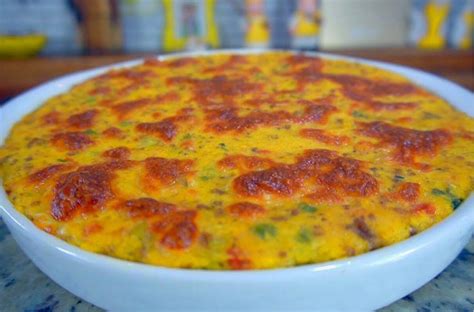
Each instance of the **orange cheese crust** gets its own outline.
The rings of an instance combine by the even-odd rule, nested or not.
[[[401,241],[435,224],[450,214],[474,189],[474,120],[453,108],[443,100],[398,75],[365,65],[293,54],[273,52],[255,55],[218,55],[166,60],[149,59],[134,67],[113,70],[84,82],[49,100],[14,126],[0,153],[0,171],[4,186],[14,206],[43,230],[84,249],[128,260],[169,267],[221,270],[266,269],[321,262],[356,255]]]

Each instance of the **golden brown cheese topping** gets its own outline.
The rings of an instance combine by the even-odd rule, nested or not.
[[[14,126],[0,153],[0,171],[5,189],[15,207],[42,229],[64,240],[87,250],[133,261],[169,267],[229,270],[274,268],[321,262],[356,255],[401,241],[437,223],[458,207],[474,188],[474,120],[453,108],[443,100],[398,75],[361,64],[285,53],[266,53],[257,55],[220,55],[166,60],[148,59],[138,66],[113,70],[84,82],[49,100]]]

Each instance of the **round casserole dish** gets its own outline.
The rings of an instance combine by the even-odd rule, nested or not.
[[[249,311],[256,310],[371,310],[387,305],[418,288],[438,274],[454,259],[471,237],[474,230],[474,198],[472,194],[452,215],[433,227],[405,241],[358,256],[324,263],[290,268],[256,271],[212,271],[164,268],[124,261],[84,251],[38,229],[12,206],[2,188],[0,192],[0,206],[3,218],[15,239],[23,250],[40,269],[67,290],[102,308],[113,310],[244,310]],[[66,91],[73,85],[100,74],[113,67],[133,66],[141,61],[132,61],[66,76],[37,87],[8,102],[0,111],[0,143],[4,140],[13,124],[40,105],[48,98]],[[399,66],[325,54],[309,54],[327,58],[353,60],[401,74],[445,99],[451,104],[469,115],[474,117],[474,97],[472,93],[450,82],[419,71]],[[195,56],[217,53],[257,53],[259,52],[239,51],[176,54],[168,57]]]

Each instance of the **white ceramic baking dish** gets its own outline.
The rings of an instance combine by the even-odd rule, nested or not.
[[[12,235],[29,258],[46,274],[60,285],[76,295],[100,307],[114,311],[189,310],[291,311],[342,310],[359,311],[372,310],[387,305],[420,287],[438,274],[455,258],[472,236],[474,229],[474,198],[473,194],[449,217],[433,227],[402,242],[358,256],[319,264],[280,269],[255,271],[212,271],[164,268],[124,261],[84,251],[40,230],[14,208],[1,187],[0,192],[0,212]],[[71,86],[114,67],[130,66],[141,62],[137,60],[69,75],[41,85],[9,101],[0,111],[0,144],[4,140],[13,124],[48,98],[68,90]],[[383,63],[325,54],[310,54],[330,58],[347,59],[397,72],[439,95],[470,116],[474,116],[474,94],[448,81],[414,69]],[[161,58],[220,53],[259,53],[239,50],[172,55]]]

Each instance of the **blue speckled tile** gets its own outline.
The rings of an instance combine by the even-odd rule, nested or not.
[[[418,290],[381,311],[444,311],[459,311],[474,312],[474,238],[466,247],[450,266],[430,282]]]
[[[102,310],[82,300],[60,287],[35,267],[19,248],[0,219],[0,311],[50,312],[55,311],[100,311]],[[474,312],[474,238],[452,264],[436,278],[418,290],[395,303],[381,310],[382,312],[403,311],[429,312],[434,311],[456,311]]]
[[[4,224],[2,223],[0,223],[0,244],[9,234],[8,230]],[[1,219],[0,217],[0,222],[2,222]]]

